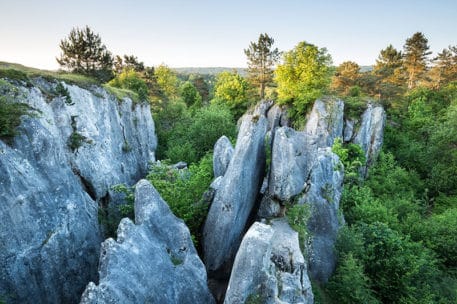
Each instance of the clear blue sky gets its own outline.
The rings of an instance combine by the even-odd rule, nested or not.
[[[166,1],[150,0],[80,0],[74,1],[29,0],[0,0],[0,61],[15,62],[34,67],[52,69],[58,68],[55,58],[60,52],[58,44],[70,31],[72,27],[88,25],[101,36],[104,43],[113,54],[133,54],[148,65],[166,64],[172,67],[197,66],[203,67],[214,66],[242,67],[247,64],[243,50],[262,33],[266,32],[275,39],[277,47],[282,51],[291,49],[299,42],[304,40],[328,49],[336,65],[349,59],[363,65],[373,64],[380,51],[390,43],[400,50],[406,39],[419,30],[429,39],[429,45],[435,54],[449,45],[457,45],[457,0],[363,0],[333,0],[275,0],[250,1],[246,0],[170,0]]]

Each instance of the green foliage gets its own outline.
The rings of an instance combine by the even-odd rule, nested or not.
[[[256,293],[257,294],[250,294],[247,298],[245,302],[245,304],[260,304],[264,303],[264,300],[261,295]]]
[[[181,93],[181,97],[188,107],[200,108],[202,105],[202,97],[195,87],[190,81],[186,81],[181,85],[180,89]]]
[[[60,96],[64,98],[65,103],[69,105],[73,105],[74,103],[71,98],[70,94],[67,88],[60,82],[59,81],[55,88],[55,92]]]
[[[340,258],[336,276],[331,281],[329,287],[334,297],[338,295],[336,299],[340,300],[340,296],[350,297],[357,295],[364,295],[376,302],[370,295],[374,295],[384,303],[444,303],[455,298],[451,295],[439,294],[446,286],[442,285],[442,273],[437,266],[434,256],[431,251],[425,248],[419,243],[414,242],[382,223],[376,222],[371,224],[361,223],[350,228],[342,230],[337,245]],[[355,288],[352,294],[341,294],[348,290],[351,276]],[[372,290],[367,290],[368,286]]]
[[[370,304],[381,303],[374,295],[372,290],[370,288],[370,279],[365,275],[363,265],[358,259],[354,258],[353,254],[349,253],[342,261],[335,274],[334,274],[326,287],[329,292],[337,301],[337,303],[348,304],[358,303],[363,304]]]
[[[423,241],[425,245],[435,251],[446,267],[457,269],[457,208],[451,208],[440,214],[433,215],[424,221],[413,223],[412,232],[412,238],[414,239]]]
[[[278,85],[278,98],[280,103],[290,105],[293,111],[299,115],[305,114],[311,102],[320,97],[327,91],[330,83],[330,74],[331,56],[327,54],[327,50],[305,42],[300,42],[294,49],[283,54],[283,63],[279,64],[275,72],[276,76],[275,79]]]
[[[64,68],[72,72],[92,76],[104,82],[112,78],[112,69],[113,59],[111,53],[107,50],[106,46],[102,44],[100,35],[96,34],[87,26],[84,28],[73,28],[68,36],[60,42],[61,53],[60,58],[56,58],[58,63]]]
[[[177,98],[179,94],[179,80],[177,77],[176,73],[167,66],[163,64],[154,69],[154,76],[158,85],[160,89],[163,93],[167,100],[172,100]]]
[[[68,139],[68,145],[73,152],[77,150],[80,147],[86,142],[87,138],[78,132],[77,131],[73,131],[75,132],[72,132]]]
[[[231,113],[226,106],[214,105],[197,109],[192,113],[189,112],[184,104],[173,103],[167,107],[157,116],[159,141],[164,146],[162,152],[158,155],[169,159],[173,162],[184,161],[188,163],[192,163],[196,162],[208,152],[212,150],[215,143],[220,136],[225,135],[231,138],[236,136],[236,126]],[[162,122],[169,125],[162,125]]]
[[[347,182],[354,183],[359,180],[359,169],[366,163],[365,153],[359,145],[351,143],[347,144],[343,144],[342,138],[336,138],[332,147],[332,152],[339,156],[340,160],[344,166],[345,179]]]
[[[135,201],[134,192],[134,187],[129,187],[124,184],[119,184],[111,187],[114,192],[123,194],[124,195],[124,199],[126,203],[118,206],[121,217],[128,217],[133,221],[135,220],[134,211],[134,199]]]
[[[107,84],[113,87],[134,91],[137,94],[139,99],[143,101],[148,99],[148,88],[145,81],[141,78],[139,73],[132,69],[125,69]]]
[[[20,103],[16,102],[9,96],[5,95],[6,96],[0,96],[0,139],[10,142],[13,137],[17,135],[17,131],[16,128],[20,125],[21,121],[21,116],[26,115],[30,115],[31,111],[29,107],[25,104]]]
[[[197,164],[190,165],[188,170],[180,170],[174,169],[165,163],[154,165],[148,175],[147,178],[154,186],[163,198],[168,204],[175,215],[183,220],[189,228],[195,240],[199,240],[200,230],[200,226],[202,225],[207,213],[208,207],[201,199],[203,194],[208,188],[212,180],[212,155],[208,154]]]
[[[307,229],[307,223],[310,216],[310,210],[309,205],[305,204],[296,204],[291,207],[287,209],[286,213],[289,225],[296,231],[298,232],[300,246],[303,253],[305,246],[306,242],[309,235]]]
[[[217,75],[214,91],[214,99],[210,102],[213,104],[224,105],[228,107],[233,114],[236,120],[243,115],[247,109],[250,103],[248,99],[248,90],[249,86],[247,81],[241,76],[235,72],[232,73],[228,72],[223,72]]]
[[[27,83],[29,83],[29,79],[26,73],[16,69],[9,68],[5,69],[0,69],[0,78],[5,78],[10,80],[14,80],[21,81]]]

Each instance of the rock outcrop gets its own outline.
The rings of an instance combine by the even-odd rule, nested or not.
[[[280,127],[276,129],[272,147],[272,154],[268,186],[262,198],[258,214],[260,218],[274,218],[286,215],[288,206],[296,204],[308,204],[310,211],[310,217],[307,223],[302,223],[307,227],[311,238],[302,246],[306,248],[312,278],[325,283],[333,271],[336,263],[336,258],[333,247],[338,231],[343,219],[339,217],[339,203],[343,178],[343,167],[338,158],[331,150],[334,139],[342,136],[343,126],[343,105],[341,100],[317,100],[311,113],[305,131],[298,131],[285,127]]]
[[[213,167],[214,177],[218,177],[224,175],[226,171],[231,159],[232,159],[234,150],[232,145],[229,140],[226,136],[222,136],[222,137],[218,139],[214,146],[213,161]]]
[[[299,248],[298,233],[290,228],[286,221],[281,219],[272,221],[271,226],[257,222],[253,224],[244,237],[236,256],[229,283],[224,303],[229,304],[237,304],[246,303],[247,300],[256,301],[260,303],[313,303],[313,296],[307,272],[306,262]]]
[[[123,219],[119,225],[117,241],[108,238],[102,245],[99,269],[100,280],[98,286],[91,282],[87,287],[82,297],[81,303],[210,303],[215,303],[207,286],[207,280],[205,268],[198,256],[191,239],[190,233],[183,221],[175,217],[153,186],[147,180],[142,180],[136,185],[135,196],[135,224],[128,218]]]
[[[383,142],[383,137],[386,118],[386,114],[382,106],[378,105],[369,104],[362,116],[360,126],[357,131],[353,142],[361,146],[365,153],[366,161],[366,165],[361,169],[363,177],[367,175],[367,170],[380,153]]]
[[[203,239],[204,260],[208,271],[214,272],[225,268],[229,274],[231,264],[242,238],[242,234],[244,230],[257,198],[263,180],[265,161],[265,136],[267,129],[267,119],[263,114],[244,115],[233,156],[223,177],[217,189],[204,226]]]
[[[343,136],[343,126],[344,104],[342,100],[329,98],[324,100],[322,99],[316,100],[310,113],[307,118],[307,122],[304,131],[309,134],[317,136],[318,147],[325,147],[332,146],[335,139]]]
[[[317,155],[317,159],[311,170],[310,178],[308,182],[309,188],[298,201],[299,205],[303,203],[310,206],[310,215],[307,225],[310,236],[308,243],[307,253],[309,262],[309,271],[312,278],[320,282],[327,282],[335,268],[337,259],[334,246],[338,233],[340,227],[343,223],[343,218],[339,216],[339,202],[341,197],[344,173],[342,165],[337,155],[332,152],[330,148],[319,148]]]
[[[56,92],[56,82],[36,79],[31,86],[14,85],[19,93],[17,102],[22,102],[37,110],[36,116],[24,117],[19,128],[19,134],[9,146],[0,141],[0,212],[2,219],[0,226],[0,295],[9,303],[74,303],[78,301],[88,281],[97,279],[97,264],[102,237],[98,221],[98,203],[105,206],[109,201],[109,190],[112,185],[120,183],[132,184],[142,175],[146,173],[148,161],[154,160],[156,138],[149,105],[134,105],[130,99],[119,101],[101,88],[83,89],[73,85],[62,84],[68,91],[68,97],[59,96]]]

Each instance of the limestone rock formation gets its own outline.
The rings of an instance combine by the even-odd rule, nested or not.
[[[136,185],[135,198],[135,224],[128,218],[123,219],[119,225],[117,241],[108,238],[102,245],[99,269],[100,278],[98,286],[91,282],[88,286],[82,297],[81,303],[211,303],[215,303],[207,286],[207,280],[205,268],[198,256],[191,239],[190,233],[183,221],[175,217],[153,186],[147,180],[142,180]]]
[[[307,272],[306,262],[299,248],[298,233],[290,228],[287,222],[283,219],[278,219],[271,222],[271,226],[257,222],[253,224],[244,237],[234,263],[224,303],[229,304],[245,303],[248,299],[258,301],[262,303],[313,303],[313,296]]]
[[[386,114],[382,106],[378,105],[368,104],[367,108],[363,114],[361,120],[361,124],[357,132],[353,142],[360,145],[365,152],[366,160],[366,166],[362,170],[362,175],[366,176],[368,167],[370,166],[380,153],[383,142],[383,137],[386,118]]]
[[[335,139],[343,136],[343,126],[344,104],[343,100],[335,99],[320,99],[315,101],[314,105],[309,115],[304,129],[306,133],[318,136],[317,142],[319,147],[323,147],[332,146]]]
[[[322,282],[326,282],[334,271],[337,259],[334,249],[334,244],[336,240],[340,226],[343,224],[343,219],[339,215],[339,202],[341,197],[343,180],[344,174],[343,167],[337,155],[332,152],[330,148],[319,148],[317,155],[317,159],[312,169],[309,180],[309,189],[298,201],[299,204],[304,203],[310,205],[310,216],[307,225],[310,236],[308,252],[309,266],[309,271],[312,278]]]
[[[97,202],[105,204],[109,201],[109,190],[112,185],[120,183],[133,184],[138,177],[146,173],[148,161],[154,160],[154,152],[157,140],[154,131],[154,126],[148,105],[134,105],[130,99],[119,101],[101,88],[83,89],[73,85],[62,84],[68,91],[71,98],[55,95],[56,82],[38,79],[30,86],[15,85],[19,93],[17,99],[38,111],[35,116],[24,117],[19,128],[19,134],[9,146],[0,141],[0,213],[2,217],[0,224],[0,294],[9,303],[74,303],[78,301],[88,281],[97,279],[96,268],[102,238],[98,221],[98,209]]]
[[[205,263],[208,271],[212,272],[227,267],[229,272],[231,262],[235,255],[242,238],[242,234],[254,205],[263,180],[265,161],[265,148],[264,144],[267,127],[267,120],[265,115],[244,115],[233,156],[216,192],[205,223],[203,235],[203,246]]]
[[[222,136],[222,137],[218,139],[214,146],[213,161],[213,167],[214,177],[218,177],[224,175],[231,160],[233,155],[234,150],[232,145],[229,140],[226,136]]]
[[[317,154],[317,148],[316,137],[287,127],[281,127],[276,130],[273,144],[269,184],[269,195],[282,201],[286,201],[302,192],[305,187],[305,183]]]

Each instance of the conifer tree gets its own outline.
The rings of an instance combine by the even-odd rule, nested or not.
[[[260,34],[257,42],[251,42],[248,49],[244,49],[248,62],[248,79],[252,86],[259,88],[259,95],[262,100],[265,96],[265,88],[273,81],[273,67],[279,58],[280,54],[279,50],[276,48],[273,49],[274,39],[265,34]]]
[[[443,49],[433,61],[435,65],[433,67],[430,71],[430,76],[432,83],[433,87],[439,88],[443,85],[453,81],[457,81],[457,46],[450,46],[446,49]]]
[[[412,37],[407,39],[404,47],[404,51],[403,64],[405,68],[407,75],[407,84],[409,89],[415,88],[420,80],[423,80],[425,73],[427,70],[428,57],[431,53],[429,50],[428,40],[425,38],[424,34],[420,32],[416,32]]]
[[[57,62],[64,68],[72,72],[78,73],[95,77],[102,81],[106,81],[112,78],[112,71],[113,59],[111,53],[107,50],[106,46],[102,44],[100,36],[96,34],[87,26],[84,28],[73,28],[68,37],[60,41],[60,47],[62,51],[60,58],[56,58]]]

